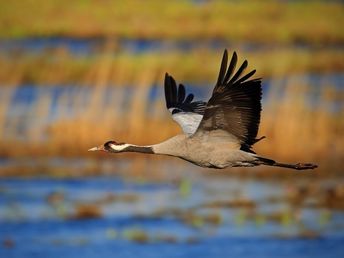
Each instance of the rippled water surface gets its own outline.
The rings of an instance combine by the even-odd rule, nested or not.
[[[0,257],[136,257],[139,253],[141,257],[277,257],[341,257],[344,253],[344,231],[344,212],[318,207],[309,196],[302,204],[289,201],[296,196],[294,186],[284,183],[260,182],[246,179],[224,178],[211,178],[207,176],[161,182],[142,180],[128,180],[118,177],[109,177],[78,179],[1,179],[0,184],[0,238],[1,244]]]

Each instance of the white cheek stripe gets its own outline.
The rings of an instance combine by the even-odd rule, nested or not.
[[[123,150],[129,146],[129,144],[118,145],[110,144],[109,145],[112,149],[116,151],[120,151]]]

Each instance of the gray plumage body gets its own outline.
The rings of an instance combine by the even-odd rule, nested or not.
[[[217,168],[221,169],[221,168],[241,166],[254,166],[257,159],[255,154],[250,153],[240,150],[240,145],[229,135],[223,135],[227,133],[219,131],[212,131],[192,136],[188,136],[184,134],[177,135],[161,143],[151,146],[155,154],[160,154],[178,157],[185,160],[202,167]]]

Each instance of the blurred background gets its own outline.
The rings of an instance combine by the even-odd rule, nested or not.
[[[344,255],[344,83],[344,8],[342,1],[208,1],[204,0],[172,1],[47,0],[0,1],[0,257],[135,257],[139,252],[142,257],[296,257],[340,257]],[[177,159],[133,154],[115,155],[88,153],[87,149],[110,140],[140,144],[155,144],[180,132],[164,105],[163,80],[165,72],[170,73],[200,100],[209,98],[217,76],[224,48],[237,52],[241,62],[247,58],[250,70],[257,69],[256,77],[263,77],[263,109],[259,135],[268,137],[255,145],[253,149],[262,155],[284,162],[315,162],[320,167],[313,171],[301,172],[263,167],[216,170],[200,168]]]

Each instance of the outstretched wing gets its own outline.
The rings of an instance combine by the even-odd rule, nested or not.
[[[180,83],[178,89],[174,78],[166,73],[165,76],[165,84],[164,82],[166,105],[167,109],[172,113],[172,117],[181,127],[185,134],[191,135],[195,132],[198,127],[203,116],[206,105],[206,102],[198,101],[193,101],[194,95],[190,94],[186,95],[185,86]]]
[[[254,70],[243,76],[241,76],[249,63],[245,60],[236,73],[234,73],[237,62],[237,55],[234,51],[231,61],[228,67],[228,54],[226,49],[224,52],[218,79],[214,89],[212,95],[207,104],[203,118],[196,132],[216,130],[220,129],[236,137],[244,150],[249,151],[251,146],[260,139],[256,139],[260,121],[262,88],[261,90],[261,79],[254,79],[248,80],[256,71]]]

